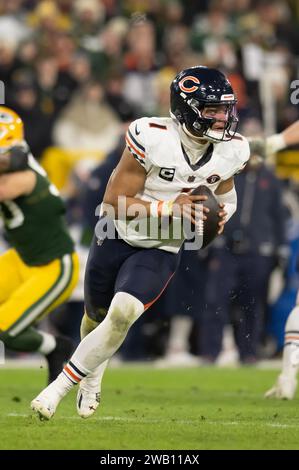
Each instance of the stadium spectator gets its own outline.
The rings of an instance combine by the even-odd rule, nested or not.
[[[140,115],[150,115],[156,107],[156,97],[154,83],[158,67],[155,46],[155,34],[154,25],[148,21],[136,21],[132,26],[129,32],[128,39],[128,50],[124,58],[124,62],[126,69],[124,88],[124,97],[139,111]]]
[[[56,57],[52,55],[44,55],[36,60],[36,67],[35,74],[40,106],[47,115],[53,119],[53,123],[58,116],[60,111],[68,104],[75,89],[76,89],[78,81],[76,66],[72,63],[73,67],[70,72],[60,71]],[[73,70],[73,76],[70,75]]]
[[[51,117],[41,109],[38,99],[38,92],[35,84],[31,80],[30,78],[23,77],[21,80],[14,83],[13,94],[14,98],[13,107],[15,111],[19,114],[24,123],[25,129],[25,137],[31,150],[39,161],[43,151],[51,144]]]
[[[79,43],[80,47],[92,47],[92,44],[95,40],[100,31],[104,21],[105,17],[105,10],[104,5],[100,2],[96,0],[77,0],[73,2],[73,11],[74,15],[73,26],[73,31],[74,35]]]
[[[0,42],[7,41],[9,37],[11,42],[12,39],[17,47],[20,44],[30,36],[32,32],[26,23],[26,12],[22,4],[24,3],[23,0],[12,0],[10,1],[2,1],[0,7],[1,16],[0,17]]]
[[[92,81],[84,85],[74,96],[68,106],[64,109],[55,126],[54,131],[54,142],[59,146],[63,148],[73,148],[85,150],[89,149],[98,150],[106,153],[114,148],[118,140],[120,132],[119,120],[116,114],[105,100],[103,88],[100,83]]]

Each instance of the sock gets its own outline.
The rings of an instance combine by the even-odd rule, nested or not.
[[[38,350],[41,354],[46,355],[47,355],[53,351],[55,349],[56,345],[56,340],[54,336],[48,333],[41,331],[39,331],[42,337],[42,341],[41,345]]]
[[[85,385],[88,390],[94,389],[92,390],[96,392],[101,392],[101,388],[102,380],[110,359],[108,359],[94,369],[94,371],[90,372],[80,383],[80,388],[85,389]]]
[[[283,355],[283,360],[282,375],[286,376],[291,379],[296,379],[296,377],[298,369],[298,365],[293,364],[292,361],[292,356],[297,349],[297,347],[292,344],[289,344],[284,346]]]
[[[123,342],[131,325],[137,320],[144,310],[144,306],[138,299],[131,295],[123,292],[119,292],[115,294],[106,317],[100,325],[99,325],[81,341],[71,359],[64,369],[65,375],[74,385],[82,380],[87,375],[93,372],[101,364],[111,357],[117,350]]]
[[[53,382],[49,384],[47,388],[42,391],[41,394],[45,393],[50,394],[54,393],[58,395],[58,396],[62,398],[63,397],[72,389],[75,384],[63,371],[57,377]]]
[[[283,360],[282,375],[287,376],[292,379],[296,379],[299,363],[299,306],[296,306],[291,312],[288,318],[285,329],[285,342],[283,354]]]
[[[60,374],[64,374],[65,378],[69,381],[74,385],[78,384],[83,379],[88,375],[91,371],[87,369],[83,366],[77,362],[75,365],[71,359],[65,366],[62,373]]]
[[[109,362],[109,359],[107,359],[85,378],[81,380],[80,387],[84,387],[85,383],[88,389],[93,388],[97,390],[97,391],[101,390],[101,385],[103,376]],[[87,314],[85,313],[82,319],[80,331],[81,337],[81,341],[102,322],[97,322],[89,318]],[[107,314],[107,310],[104,315],[103,311],[103,318]]]
[[[31,327],[29,327],[24,331],[14,337],[10,336],[8,332],[1,335],[0,339],[4,342],[5,346],[10,349],[15,351],[28,352],[33,352],[38,351],[43,341],[43,336],[38,331]]]
[[[167,354],[189,352],[188,341],[189,336],[192,325],[191,318],[186,316],[176,316],[172,318],[169,339],[167,351]]]

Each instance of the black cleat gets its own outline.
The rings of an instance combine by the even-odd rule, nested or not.
[[[69,338],[64,336],[59,336],[55,338],[56,340],[56,347],[52,352],[45,356],[48,364],[48,384],[54,381],[62,370],[64,365],[70,357],[74,349],[74,345],[73,341]]]

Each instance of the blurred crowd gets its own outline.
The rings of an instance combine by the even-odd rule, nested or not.
[[[197,64],[221,68],[229,77],[238,97],[238,107],[244,128],[256,132],[261,119],[269,132],[284,128],[298,117],[298,109],[290,104],[290,82],[297,77],[299,49],[299,23],[298,2],[274,0],[202,0],[198,1],[162,0],[41,0],[1,0],[0,6],[0,76],[5,83],[6,104],[14,107],[25,121],[27,139],[36,157],[40,159],[48,146],[76,149],[101,151],[105,154],[115,146],[122,124],[136,116],[168,114],[168,84],[179,70]]]
[[[299,118],[299,108],[290,101],[290,83],[299,77],[299,5],[297,0],[40,0],[0,0],[0,79],[5,83],[5,104],[13,108],[24,121],[26,138],[34,155],[43,165],[66,199],[69,223],[80,250],[83,266],[96,220],[94,212],[101,199],[108,178],[119,158],[124,144],[123,135],[129,121],[146,115],[164,116],[169,114],[169,84],[179,70],[198,64],[219,68],[227,74],[238,97],[239,131],[248,136],[266,136],[282,130]],[[272,170],[253,159],[237,186],[240,210],[216,246],[185,260],[166,300],[162,299],[152,314],[139,321],[123,348],[123,358],[159,357],[168,353],[176,342],[182,346],[177,348],[200,356],[209,362],[217,361],[221,350],[225,325],[232,323],[240,360],[246,363],[255,362],[265,351],[268,337],[275,337],[275,350],[282,346],[283,324],[297,287],[296,270],[291,262],[296,258],[299,216],[296,190],[289,181],[279,181]],[[74,336],[78,336],[83,297],[81,284],[75,295],[63,310],[53,315],[52,326]],[[283,286],[288,292],[287,300],[271,311],[268,304],[268,288],[270,277],[277,266],[283,274]],[[177,327],[176,331],[185,332],[185,338],[175,339],[174,316],[189,318],[188,328]],[[187,306],[183,298],[190,298],[190,290],[194,298]]]

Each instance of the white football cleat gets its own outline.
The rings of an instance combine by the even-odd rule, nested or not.
[[[265,398],[270,398],[285,399],[292,400],[294,397],[296,392],[297,386],[297,380],[286,376],[284,376],[281,374],[278,378],[276,384],[269,390],[265,393]]]
[[[101,382],[109,360],[107,360],[98,366],[80,382],[78,391],[77,396],[77,411],[80,417],[84,418],[88,418],[94,414],[100,403],[101,395]]]
[[[77,394],[77,411],[79,415],[83,418],[88,418],[93,415],[100,403],[100,393],[98,390],[97,392],[91,391],[83,387],[80,387]]]
[[[52,390],[50,386],[49,386],[41,392],[36,398],[32,400],[31,405],[31,409],[37,413],[40,420],[48,420],[52,418],[55,413],[56,409],[62,398],[58,393]]]

